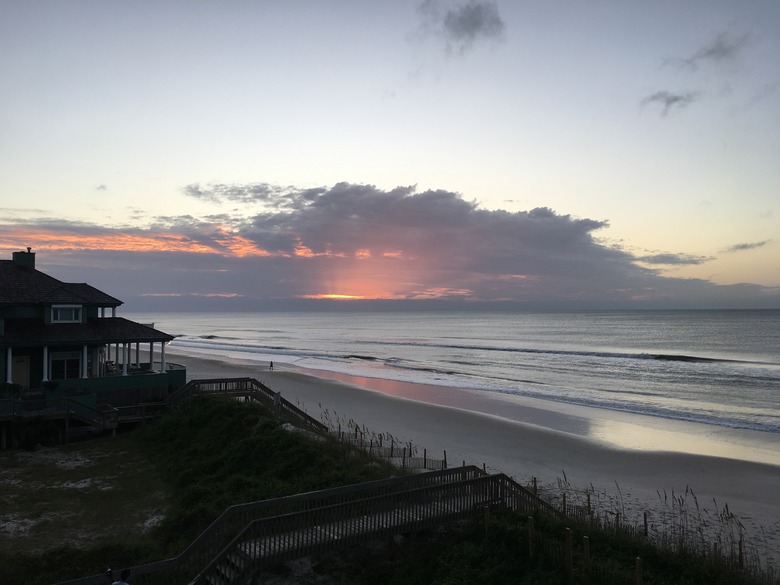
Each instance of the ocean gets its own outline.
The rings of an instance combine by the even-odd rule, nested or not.
[[[422,383],[471,392],[510,395],[673,420],[767,433],[768,442],[780,444],[780,310],[709,311],[705,310],[585,312],[353,312],[344,310],[335,312],[179,313],[129,315],[133,320],[155,323],[155,327],[177,337],[168,347],[168,352],[255,362],[266,370],[271,361],[302,368],[372,378]]]

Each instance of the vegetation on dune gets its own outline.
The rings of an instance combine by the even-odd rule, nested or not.
[[[0,532],[0,584],[46,585],[72,578],[101,573],[109,566],[130,566],[177,555],[230,505],[389,477],[400,472],[384,461],[333,440],[314,440],[305,433],[291,432],[261,405],[216,397],[195,397],[165,416],[113,439],[103,438],[57,448],[69,457],[96,460],[91,483],[79,491],[77,500],[56,499],[72,497],[72,490],[47,490],[49,506],[99,511],[77,517],[80,530],[100,537],[82,542],[62,524],[44,524],[36,538],[4,541]],[[529,518],[509,511],[493,509],[468,523],[326,554],[316,559],[313,578],[336,583],[384,585],[512,583],[557,584],[567,582],[562,567],[572,567],[570,583],[634,583],[636,557],[643,559],[642,582],[646,584],[686,585],[695,583],[749,585],[777,583],[776,577],[729,570],[703,556],[687,552],[675,554],[642,540],[582,521],[535,516],[533,531],[529,530]],[[65,481],[79,482],[76,469],[33,468],[27,485],[47,483],[55,487]],[[0,499],[25,509],[35,507],[35,495],[26,499],[0,482]],[[150,528],[140,529],[139,510],[148,514],[160,512],[160,521]],[[13,465],[23,454],[2,454],[4,464]],[[570,563],[565,556],[566,529],[572,546]],[[590,575],[586,570],[588,557],[594,559]],[[31,491],[17,485],[18,493]]]

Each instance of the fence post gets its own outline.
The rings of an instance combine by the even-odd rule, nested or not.
[[[534,520],[533,516],[528,516],[528,540],[529,542],[528,547],[529,559],[532,560],[534,559],[534,543],[535,537],[534,524]]]
[[[565,547],[564,554],[565,576],[566,584],[571,585],[573,582],[573,566],[572,541],[572,537],[570,528],[565,528]]]
[[[643,580],[642,575],[642,562],[641,557],[636,557],[635,574],[635,585],[642,585]]]
[[[426,469],[427,469],[427,448],[424,448],[423,463],[423,468]]]

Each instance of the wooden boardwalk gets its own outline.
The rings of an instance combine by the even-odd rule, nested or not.
[[[413,489],[254,521],[238,534],[228,546],[192,581],[191,585],[224,585],[249,582],[262,569],[282,562],[351,545],[417,531],[467,518],[489,506],[503,503],[496,481],[491,476],[478,476],[470,479]]]

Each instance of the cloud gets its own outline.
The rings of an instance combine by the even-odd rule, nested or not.
[[[251,184],[191,185],[183,190],[192,197],[218,202],[231,209],[236,202],[248,201],[249,215],[245,209],[201,217],[187,215],[159,217],[147,228],[113,228],[48,219],[0,226],[0,246],[12,251],[30,244],[38,254],[38,265],[62,280],[83,281],[87,273],[91,284],[135,303],[180,302],[193,309],[198,300],[252,308],[280,302],[310,302],[317,299],[356,299],[414,303],[510,303],[543,307],[726,306],[776,302],[771,292],[761,286],[722,287],[704,280],[671,278],[638,263],[685,264],[704,262],[706,258],[674,254],[639,257],[600,242],[595,234],[608,225],[604,220],[572,217],[545,207],[516,212],[487,210],[449,190],[418,190],[408,185],[386,190],[371,185],[344,183],[312,189]]]
[[[641,102],[642,107],[650,104],[659,103],[662,107],[661,113],[664,117],[674,108],[683,109],[698,99],[702,92],[695,91],[680,93],[674,93],[663,90],[654,93],[644,98]]]
[[[696,256],[685,254],[661,253],[663,254],[659,254],[637,257],[637,260],[644,263],[654,265],[699,265],[715,259],[712,257]]]
[[[757,249],[765,246],[771,242],[771,240],[764,240],[764,241],[748,243],[742,243],[736,244],[724,250],[724,252],[729,253],[739,252],[744,251]]]
[[[499,13],[497,5],[493,2],[482,2],[475,0],[469,0],[467,3],[452,7],[444,8],[439,0],[424,0],[418,7],[418,11],[422,17],[422,28],[425,33],[432,33],[443,38],[448,53],[463,54],[481,40],[491,40],[496,41],[502,39],[506,26]]]
[[[104,184],[102,184],[97,187],[96,186],[96,190],[101,191],[106,191],[107,189],[106,185]]]
[[[710,62],[718,63],[720,62],[733,61],[737,57],[747,43],[749,38],[749,34],[743,34],[739,36],[735,36],[726,31],[720,33],[711,41],[697,50],[694,54],[686,58],[672,58],[664,60],[664,64],[669,65],[679,66],[690,69],[695,70],[701,65]]]

